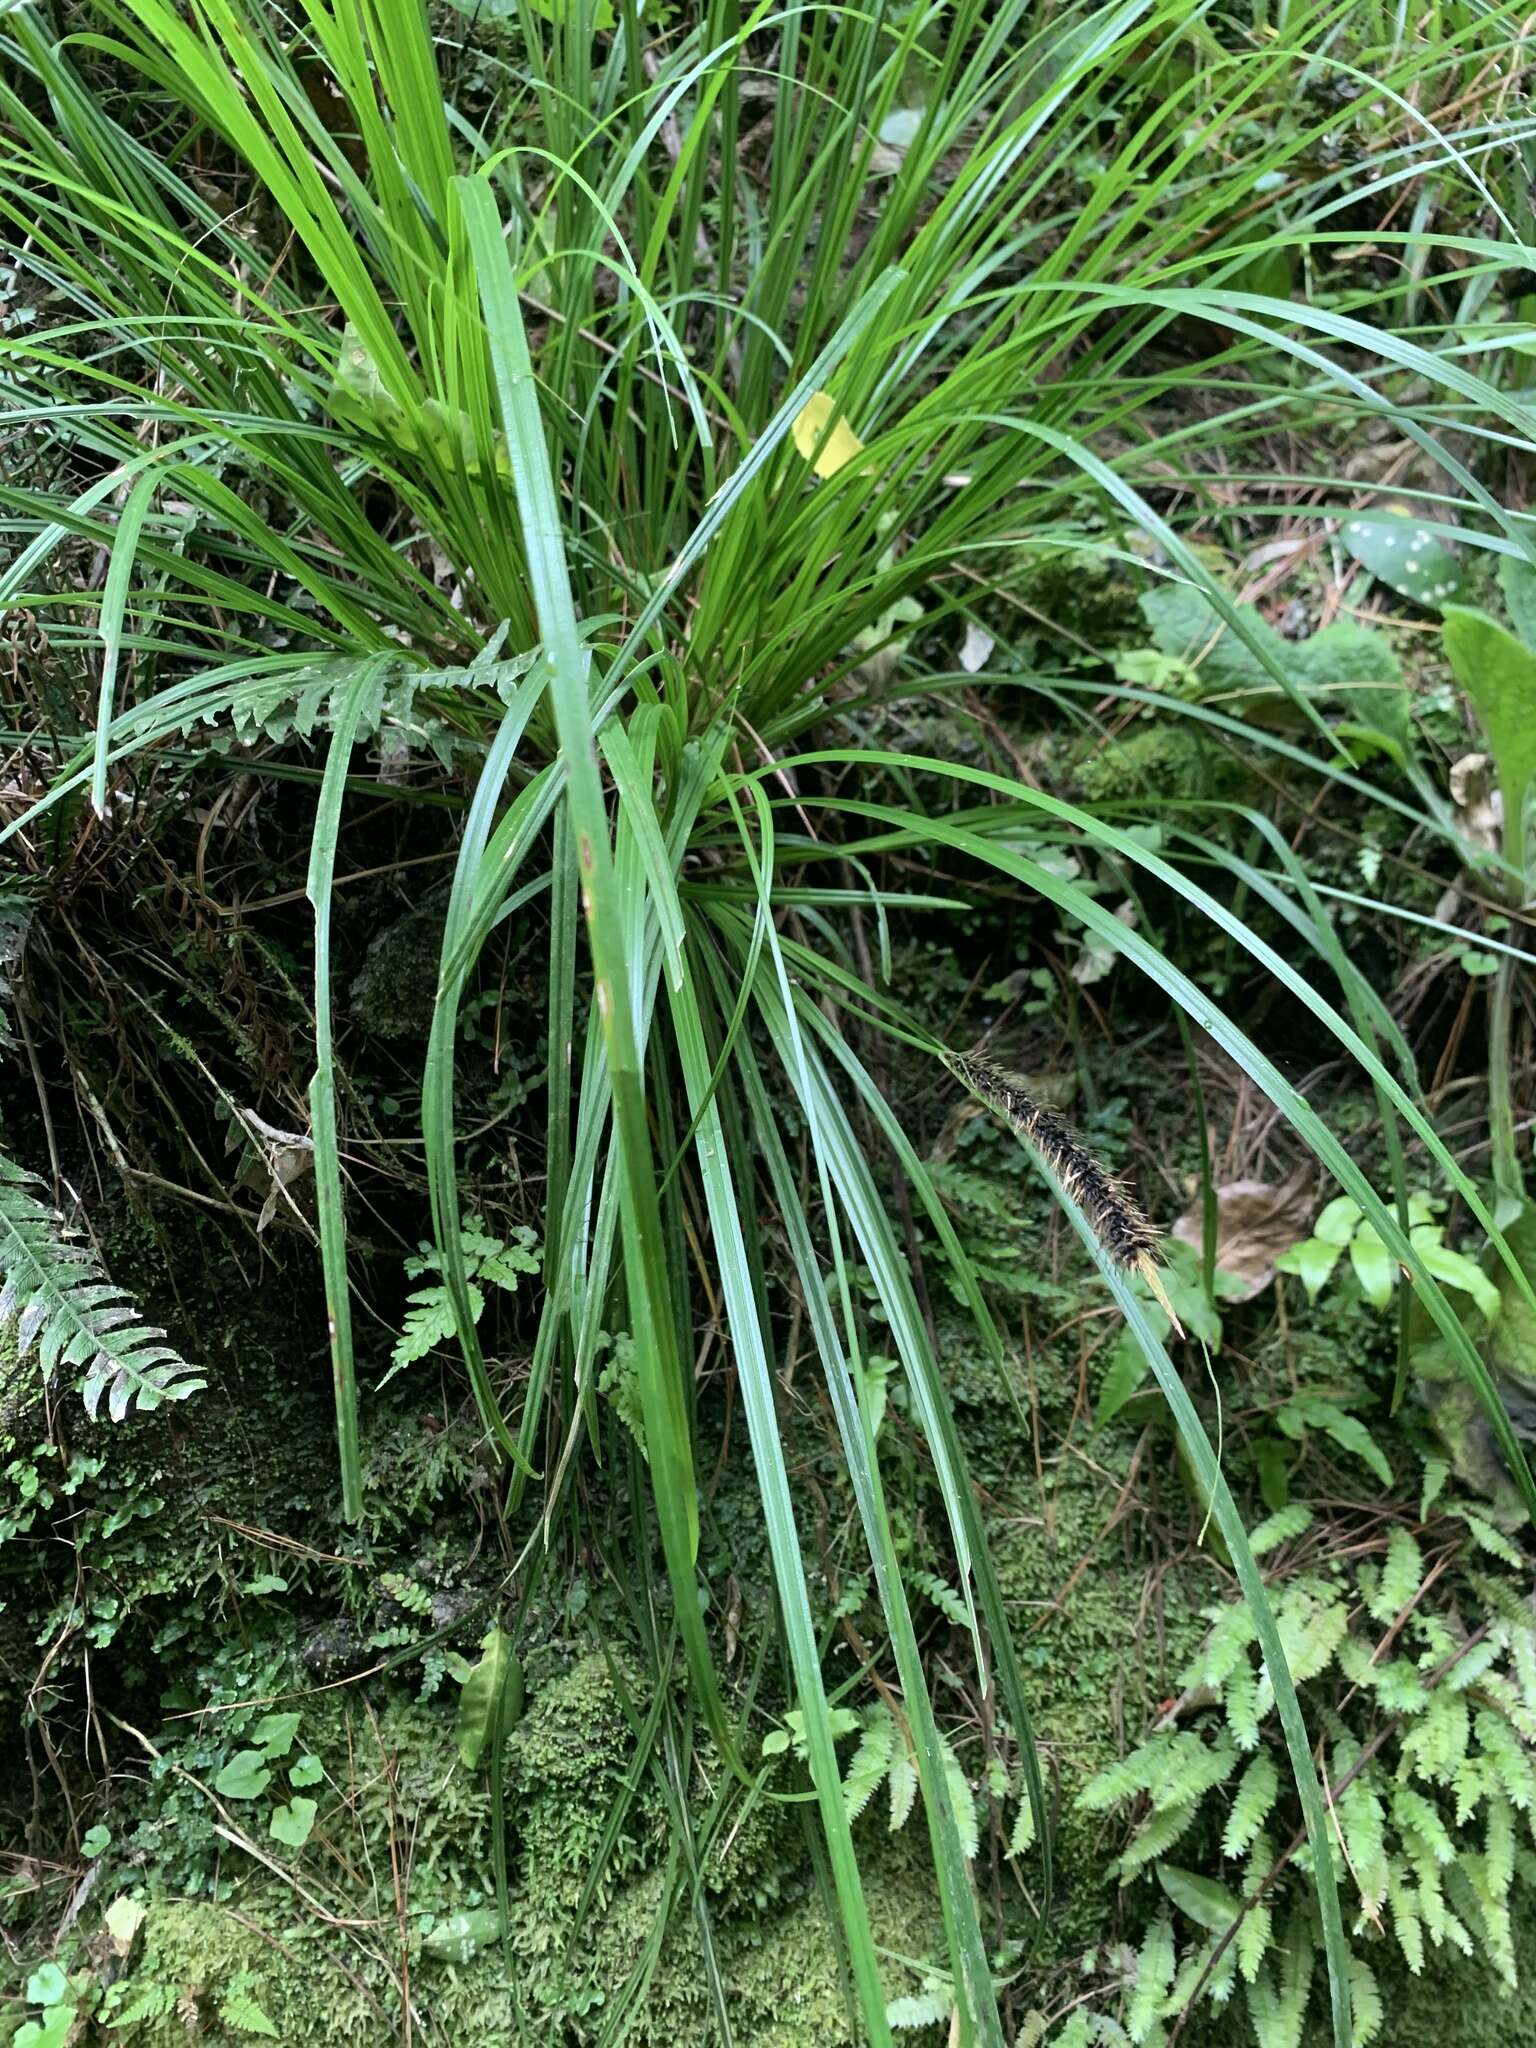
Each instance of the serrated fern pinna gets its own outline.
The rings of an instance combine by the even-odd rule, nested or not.
[[[62,1365],[82,1368],[85,1406],[94,1419],[104,1391],[112,1420],[121,1421],[133,1405],[148,1411],[164,1401],[187,1398],[207,1381],[166,1342],[164,1331],[143,1322],[130,1296],[106,1277],[87,1248],[66,1238],[62,1219],[31,1192],[38,1180],[0,1154],[0,1325],[13,1325],[18,1367],[35,1349],[45,1384],[53,1380]]]

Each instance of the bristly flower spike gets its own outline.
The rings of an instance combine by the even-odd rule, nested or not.
[[[1035,1100],[1021,1080],[978,1053],[958,1054],[945,1050],[941,1056],[959,1081],[1039,1156],[1083,1213],[1103,1249],[1118,1265],[1141,1276],[1180,1337],[1185,1334],[1168,1298],[1156,1260],[1159,1233],[1126,1190],[1121,1180],[1101,1163],[1062,1116]]]

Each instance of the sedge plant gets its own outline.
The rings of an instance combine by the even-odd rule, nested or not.
[[[858,876],[945,859],[1050,901],[1132,962],[1265,1090],[1403,1263],[1483,1400],[1528,1501],[1536,1494],[1486,1371],[1392,1210],[1274,1064],[1168,956],[1019,844],[1019,820],[1105,848],[1170,889],[1308,1007],[1494,1228],[1378,1043],[1221,903],[1131,833],[994,771],[876,742],[892,700],[932,684],[901,649],[914,606],[941,615],[964,571],[1080,545],[1088,514],[1140,530],[1294,704],[1304,771],[1339,773],[1322,714],[1253,632],[1186,538],[1215,450],[1238,473],[1275,425],[1390,419],[1446,477],[1439,517],[1514,555],[1532,543],[1481,478],[1476,451],[1531,440],[1529,407],[1425,310],[1498,276],[1514,258],[1472,202],[1409,271],[1289,299],[1275,279],[1325,267],[1376,204],[1384,250],[1407,247],[1390,201],[1416,178],[1480,198],[1506,130],[1451,106],[1518,33],[1514,14],[1448,9],[1441,42],[1348,43],[1349,8],[1293,9],[1252,35],[1187,0],[1131,0],[1042,24],[1020,0],[850,8],[718,0],[659,30],[634,2],[517,7],[502,91],[470,114],[451,101],[466,25],[434,31],[416,1],[89,0],[58,37],[28,8],[4,17],[0,212],[29,319],[0,343],[7,431],[33,436],[49,459],[0,486],[9,555],[0,590],[90,663],[93,683],[12,841],[81,793],[101,813],[129,764],[215,737],[257,770],[310,738],[324,754],[307,883],[314,921],[312,1128],[345,1506],[356,1513],[363,1482],[329,937],[336,856],[370,740],[436,734],[468,764],[421,1095],[435,1257],[484,1433],[544,1544],[569,1510],[604,1340],[630,1335],[670,1617],[698,1709],[729,1768],[744,1775],[743,1731],[697,1591],[702,1433],[689,1354],[697,1285],[682,1226],[682,1178],[697,1186],[773,1562],[783,1646],[865,2037],[890,2041],[885,1995],[847,1812],[775,1398],[777,1326],[757,1211],[766,1191],[789,1250],[884,1617],[928,1823],[959,2041],[1002,2044],[998,1999],[885,1493],[852,1268],[871,1276],[943,1502],[977,1669],[1019,1746],[1047,1892],[1050,1836],[1009,1620],[885,1183],[888,1151],[995,1360],[1001,1341],[934,1183],[844,1024],[953,1056],[859,970],[845,921],[924,899]],[[544,1292],[531,1366],[514,1389],[481,1350],[461,1240],[455,1097],[461,1007],[490,936],[537,902],[549,922]],[[1253,1610],[1310,1833],[1337,2048],[1350,2041],[1347,1957],[1317,1773],[1262,1582],[1199,1418],[1125,1274],[1063,1184],[1059,1191],[1166,1391]],[[1310,90],[1340,66],[1385,69],[1367,171],[1329,159],[1338,99]],[[82,548],[107,561],[98,603],[68,573]],[[806,1137],[792,1157],[773,1105],[788,1098]]]

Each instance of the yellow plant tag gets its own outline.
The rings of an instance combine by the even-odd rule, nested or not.
[[[816,475],[829,479],[863,453],[863,444],[826,394],[819,392],[811,396],[793,422],[792,432],[796,447],[805,460],[812,462]]]

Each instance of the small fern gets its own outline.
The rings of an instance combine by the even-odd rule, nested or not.
[[[1381,1561],[1353,1571],[1298,1572],[1276,1588],[1277,1622],[1312,1725],[1322,1734],[1339,1884],[1354,1894],[1356,1934],[1393,1940],[1412,1976],[1449,1953],[1479,1960],[1505,1993],[1517,1987],[1512,1905],[1515,1882],[1536,1874],[1536,1858],[1518,1845],[1525,1831],[1536,1836],[1536,1620],[1521,1577],[1501,1577],[1482,1560],[1503,1557],[1506,1538],[1459,1504],[1446,1502],[1442,1513],[1466,1524],[1470,1541],[1461,1575],[1440,1581],[1439,1604],[1429,1601],[1425,1549],[1406,1527],[1391,1531]],[[1182,1676],[1193,1727],[1163,1728],[1087,1783],[1076,1801],[1085,1812],[1126,1811],[1137,1823],[1117,1865],[1129,1899],[1147,1895],[1146,1930],[1120,2014],[1132,2048],[1160,2048],[1170,2019],[1196,1997],[1217,2004],[1241,1995],[1258,2048],[1301,2048],[1309,2034],[1317,1930],[1305,1847],[1287,1859],[1278,1846],[1298,1836],[1299,1810],[1282,1761],[1271,1688],[1245,1608],[1212,1609],[1208,1636]],[[1382,2000],[1369,1967],[1353,1962],[1354,2048],[1367,2048],[1383,2030]],[[1202,1842],[1226,1864],[1220,1879],[1161,1860],[1176,1841]],[[1303,1530],[1302,1518],[1282,1511],[1270,1524],[1275,1546]],[[1487,1619],[1470,1634],[1464,1616],[1474,1599]],[[1145,1876],[1155,1863],[1160,1899]]]
[[[485,1284],[509,1293],[515,1292],[522,1277],[539,1271],[536,1234],[526,1227],[515,1228],[507,1241],[490,1235],[474,1220],[466,1216],[460,1223],[460,1243],[468,1279],[468,1295],[474,1321],[478,1324],[486,1305]],[[457,1334],[451,1294],[440,1277],[410,1294],[401,1332],[392,1350],[390,1368],[380,1385]],[[441,1272],[441,1258],[430,1244],[423,1243],[419,1252],[404,1261],[407,1277],[418,1278]]]
[[[205,1386],[206,1380],[165,1341],[165,1332],[142,1322],[129,1295],[106,1278],[86,1248],[65,1238],[61,1219],[30,1191],[40,1183],[0,1154],[0,1324],[13,1324],[18,1361],[36,1350],[44,1383],[51,1383],[62,1365],[81,1368],[85,1409],[94,1418],[104,1392],[112,1421],[121,1421],[133,1406],[150,1411],[165,1401],[184,1399]]]
[[[258,2002],[254,1992],[259,1981],[253,1972],[242,1971],[233,1978],[219,2007],[219,2017],[224,2025],[240,2033],[278,2039],[278,2029]]]
[[[908,1737],[888,1708],[881,1704],[860,1721],[845,1709],[834,1710],[834,1729],[839,1733],[858,1725],[861,1737],[843,1779],[844,1803],[850,1819],[856,1819],[866,1810],[884,1782],[889,1788],[889,1830],[895,1832],[905,1825],[914,1807],[919,1784],[917,1765],[909,1746]],[[973,1860],[979,1847],[980,1817],[975,1794],[949,1742],[939,1736],[940,1760],[962,1849],[967,1860]],[[771,1734],[763,1743],[764,1754],[774,1753],[788,1744]],[[799,1715],[792,1713],[785,1717],[798,1737]],[[843,1728],[838,1727],[838,1716],[848,1716]]]

